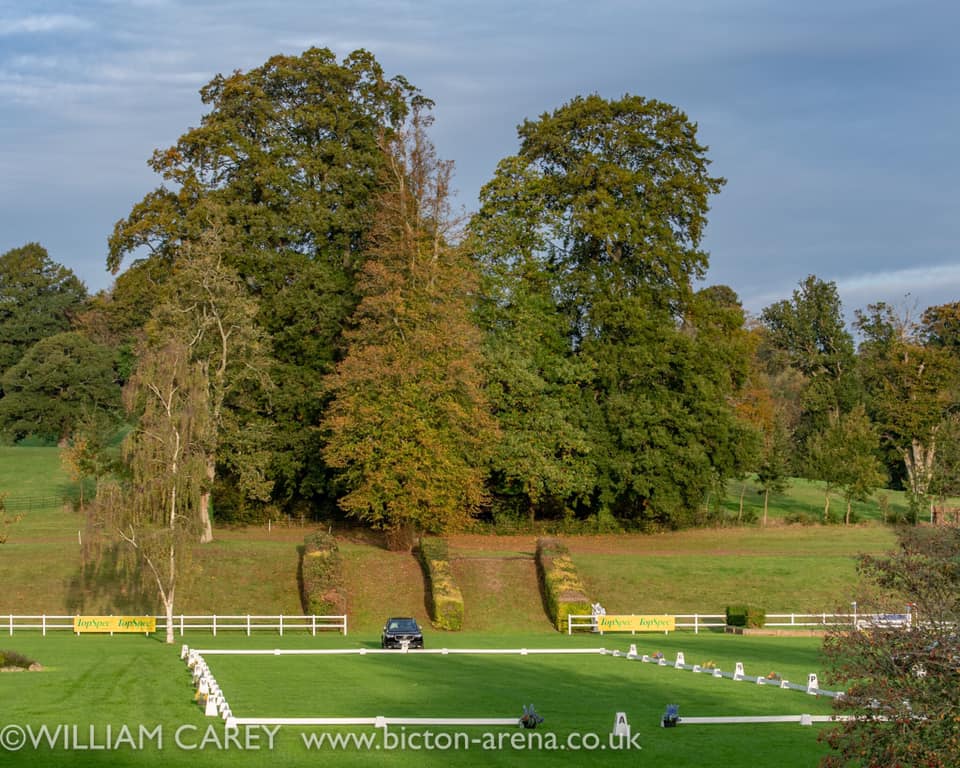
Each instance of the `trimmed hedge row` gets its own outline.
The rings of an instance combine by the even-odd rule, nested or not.
[[[546,607],[551,620],[559,632],[566,629],[568,615],[590,615],[592,605],[573,563],[568,549],[557,538],[542,537],[537,540],[536,558],[537,570]]]
[[[421,537],[418,550],[419,557],[426,576],[427,583],[428,603],[432,625],[438,629],[457,631],[462,629],[464,614],[464,603],[462,594],[454,579],[450,566],[447,543],[444,539],[435,537]]]
[[[346,613],[346,593],[343,585],[342,562],[334,535],[321,531],[306,536],[302,550],[301,565],[302,602],[305,614],[326,615],[340,615]]]
[[[728,606],[726,609],[726,622],[728,626],[751,628],[762,628],[765,623],[765,609],[742,605],[737,606]]]
[[[33,660],[18,652],[9,650],[0,650],[0,668],[10,668],[29,669],[37,663]]]

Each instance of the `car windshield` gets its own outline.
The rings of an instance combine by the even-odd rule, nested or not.
[[[388,624],[388,630],[406,632],[415,632],[418,628],[416,622],[412,619],[400,618],[402,619],[391,619]]]

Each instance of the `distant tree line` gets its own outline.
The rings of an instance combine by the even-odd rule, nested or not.
[[[749,318],[732,287],[697,287],[709,265],[702,243],[711,197],[722,190],[692,121],[673,105],[639,97],[579,97],[520,126],[517,153],[501,160],[470,218],[457,216],[451,197],[452,163],[438,158],[430,139],[431,102],[403,77],[388,78],[372,55],[359,50],[338,61],[330,50],[311,49],[298,56],[275,56],[258,68],[216,77],[200,91],[208,111],[198,125],[149,159],[161,182],[118,221],[109,239],[107,266],[117,276],[111,288],[90,297],[77,277],[34,242],[0,255],[0,430],[10,441],[33,435],[60,442],[76,476],[99,478],[104,505],[131,492],[170,513],[154,523],[153,540],[174,541],[177,516],[189,517],[189,537],[212,538],[211,516],[226,522],[347,514],[385,530],[401,545],[415,531],[445,532],[479,515],[495,520],[593,520],[599,528],[672,528],[710,523],[710,505],[730,480],[754,473],[767,496],[794,474],[825,481],[825,519],[835,492],[851,503],[886,485],[907,489],[914,518],[929,513],[935,500],[958,493],[960,303],[928,308],[915,319],[881,303],[855,313],[859,345],[845,324],[835,285],[811,275],[787,298]],[[110,439],[122,428],[130,430],[122,453],[109,454]],[[143,506],[116,501],[115,508],[144,517]]]

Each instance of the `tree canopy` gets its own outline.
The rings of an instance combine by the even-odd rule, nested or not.
[[[466,251],[454,243],[449,200],[451,165],[438,159],[425,131],[430,122],[424,106],[416,105],[410,123],[382,146],[386,157],[374,224],[370,233],[370,253],[358,280],[359,303],[347,334],[348,354],[325,382],[332,399],[322,426],[328,437],[324,453],[328,463],[339,470],[345,493],[340,499],[341,507],[391,534],[397,544],[406,544],[403,530],[441,532],[461,528],[484,502],[485,455],[497,433],[483,394],[480,360],[480,335],[471,313],[477,273]]]
[[[576,99],[519,127],[520,151],[499,164],[495,177],[482,191],[481,208],[474,220],[475,248],[484,266],[487,330],[506,341],[530,333],[518,325],[527,316],[538,318],[535,338],[519,345],[513,368],[499,371],[499,392],[520,393],[545,388],[561,397],[535,407],[535,420],[502,419],[506,441],[514,441],[534,423],[553,420],[559,428],[537,440],[539,460],[524,463],[541,476],[518,484],[530,493],[561,467],[577,470],[593,484],[587,489],[575,482],[550,484],[567,495],[566,502],[634,521],[682,524],[696,513],[710,484],[735,471],[748,427],[738,420],[728,399],[742,382],[746,350],[735,342],[717,345],[721,304],[695,300],[692,281],[704,275],[708,258],[700,248],[710,196],[720,190],[724,180],[709,175],[706,148],[697,142],[695,124],[672,105],[632,96],[610,101],[595,95]],[[578,457],[591,453],[588,470]]]
[[[30,243],[0,255],[0,375],[15,364],[36,342],[60,332],[70,330],[72,320],[87,298],[86,288],[71,270],[53,261],[44,247],[36,243]]]

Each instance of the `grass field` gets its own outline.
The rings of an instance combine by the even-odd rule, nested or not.
[[[555,737],[562,746],[571,733],[608,738],[616,711],[625,712],[643,751],[591,753],[537,749],[521,752],[511,748],[429,752],[419,749],[376,750],[376,764],[390,766],[582,765],[585,760],[604,765],[724,766],[750,765],[814,766],[823,750],[816,737],[823,728],[794,725],[681,726],[662,730],[658,721],[667,704],[679,704],[681,716],[830,713],[829,701],[804,694],[604,656],[423,656],[395,654],[358,657],[206,657],[236,716],[438,716],[519,717],[524,704],[533,704],[545,720],[538,733]],[[205,718],[193,698],[189,676],[176,648],[143,637],[39,636],[24,634],[9,640],[46,665],[46,672],[2,675],[5,726],[55,729],[59,725],[77,726],[77,734],[61,732],[53,748],[45,744],[0,755],[4,765],[133,766],[305,766],[328,760],[347,766],[371,764],[371,752],[358,748],[310,750],[301,734],[330,732],[330,728],[281,728],[270,751],[263,733],[257,749],[218,749],[223,722]],[[475,633],[441,636],[448,647],[604,647],[625,650],[632,639],[643,653],[663,652],[669,659],[682,649],[690,663],[711,660],[730,670],[738,659],[753,673],[775,671],[800,681],[819,664],[816,640],[733,637],[718,634],[622,637],[573,636],[513,635]],[[376,635],[257,637],[187,636],[192,647],[233,648],[369,647],[377,644]],[[125,725],[134,734],[141,725],[164,732],[162,748],[151,738],[140,751],[124,743],[110,750],[64,748],[114,741]],[[202,750],[196,748],[212,722],[216,733]],[[336,729],[338,733],[372,734],[370,728]],[[436,647],[441,638],[428,631],[427,644]],[[471,734],[504,729],[478,728]]]
[[[380,750],[375,761],[386,766],[441,765],[578,765],[587,760],[604,765],[735,766],[752,765],[814,766],[825,750],[816,737],[823,728],[788,724],[658,728],[666,704],[680,704],[681,715],[826,713],[830,702],[805,695],[607,657],[415,657],[415,656],[290,659],[210,657],[211,665],[237,715],[314,716],[319,714],[519,716],[523,704],[534,704],[545,717],[544,734],[610,733],[616,711],[625,711],[644,749],[638,754],[498,750],[430,753],[419,750]],[[313,765],[328,759],[345,766],[371,764],[370,753],[360,750],[311,752],[302,741],[303,730],[284,728],[271,751],[217,749],[217,735],[203,750],[195,747],[207,727],[177,649],[143,637],[82,637],[18,633],[0,644],[44,663],[45,672],[0,675],[0,765],[178,766]],[[809,518],[822,512],[822,490],[802,480],[772,503],[769,527],[746,525],[648,535],[565,536],[592,599],[601,601],[611,613],[721,612],[728,603],[752,603],[773,612],[845,610],[855,590],[857,554],[889,550],[894,541],[892,530],[877,523],[881,507],[866,505],[857,513],[862,523],[854,526],[783,525],[784,516],[802,509]],[[450,537],[452,569],[466,600],[465,632],[426,634],[430,647],[608,647],[624,651],[633,640],[643,653],[684,651],[689,664],[711,661],[728,670],[741,660],[750,674],[774,672],[800,683],[819,668],[819,639],[735,637],[716,633],[626,636],[567,636],[554,632],[545,614],[535,578],[535,536],[464,535]],[[62,472],[55,448],[0,448],[0,493],[7,492],[22,519],[8,527],[9,541],[0,548],[0,614],[122,612],[129,609],[131,599],[114,573],[91,581],[81,579],[84,518],[61,500],[77,492]],[[286,526],[216,529],[214,542],[198,549],[194,568],[178,589],[177,613],[299,614],[301,610],[297,580],[298,548],[311,527]],[[388,552],[368,536],[339,531],[348,592],[349,636],[189,635],[184,640],[196,647],[374,647],[385,616],[409,613],[428,626],[422,570],[410,552]],[[3,754],[2,727],[6,725],[76,726],[81,736],[62,736],[55,746]],[[107,727],[159,726],[167,738],[162,750],[149,743],[144,750],[69,749],[64,745],[105,740]],[[734,487],[723,504],[729,518],[737,514],[739,490]],[[745,494],[747,517],[758,498]],[[178,728],[186,728],[182,745],[173,740]]]

